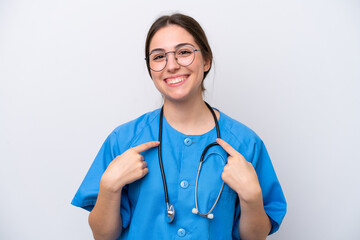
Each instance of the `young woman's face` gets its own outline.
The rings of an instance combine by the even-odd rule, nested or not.
[[[160,92],[164,96],[165,100],[176,101],[183,101],[202,96],[201,84],[205,71],[208,71],[210,67],[210,61],[206,61],[204,60],[200,51],[195,51],[195,57],[193,62],[189,65],[185,67],[178,64],[175,58],[175,53],[167,53],[167,63],[164,69],[158,72],[151,70],[152,79],[156,87]],[[156,32],[151,41],[149,49],[151,54],[156,49],[163,49],[165,52],[178,50],[179,46],[186,44],[192,45],[196,50],[200,47],[196,44],[192,35],[183,28],[177,25],[169,25],[162,28]]]

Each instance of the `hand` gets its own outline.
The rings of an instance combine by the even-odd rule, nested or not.
[[[224,182],[235,191],[236,191],[240,199],[246,202],[250,202],[259,200],[262,196],[261,189],[256,172],[254,168],[251,163],[246,160],[240,153],[236,151],[233,147],[223,140],[218,138],[216,141],[229,155],[227,160],[227,164],[225,165],[221,176]]]
[[[101,179],[100,185],[106,189],[112,192],[117,193],[121,191],[124,186],[144,177],[148,172],[147,164],[144,160],[144,157],[140,153],[149,149],[155,147],[159,145],[159,141],[151,141],[137,146],[129,149],[122,154],[116,157],[108,166]]]

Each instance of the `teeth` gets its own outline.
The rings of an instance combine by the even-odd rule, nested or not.
[[[169,79],[167,81],[168,84],[173,84],[178,83],[184,81],[186,77],[177,77],[179,78]]]

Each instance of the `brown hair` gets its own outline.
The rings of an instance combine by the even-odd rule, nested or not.
[[[145,52],[147,68],[151,77],[151,73],[148,58],[150,42],[157,31],[166,26],[171,25],[177,25],[183,28],[191,34],[199,47],[201,51],[202,56],[205,60],[210,61],[210,67],[208,71],[204,72],[204,76],[202,82],[202,91],[206,90],[205,89],[203,83],[203,82],[211,68],[213,57],[212,52],[205,33],[201,26],[196,20],[189,16],[177,13],[172,15],[165,15],[160,17],[153,23],[148,32],[145,44]]]

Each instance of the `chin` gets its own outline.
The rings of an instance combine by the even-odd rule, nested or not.
[[[166,99],[172,102],[176,102],[180,103],[188,101],[195,98],[193,97],[195,96],[192,96],[188,94],[179,94],[175,95],[175,94],[173,95],[163,95],[165,99]]]

